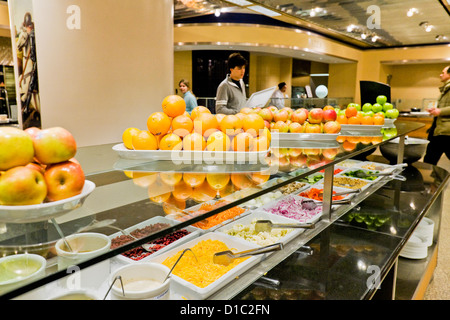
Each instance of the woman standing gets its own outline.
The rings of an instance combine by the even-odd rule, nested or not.
[[[192,111],[194,107],[198,106],[197,101],[195,97],[190,90],[190,86],[189,82],[183,79],[179,81],[179,87],[182,93],[183,93],[183,97],[186,103],[186,111],[190,114]]]

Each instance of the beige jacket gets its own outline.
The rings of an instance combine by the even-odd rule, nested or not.
[[[440,115],[436,118],[436,127],[434,131],[434,136],[441,135],[450,135],[450,80],[445,82],[444,86],[440,87],[441,94],[438,101],[438,107],[441,111]]]

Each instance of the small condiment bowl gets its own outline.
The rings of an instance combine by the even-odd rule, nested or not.
[[[167,300],[170,296],[170,277],[164,280],[171,269],[159,263],[146,263],[142,262],[121,267],[111,274],[109,281],[109,285],[112,285],[111,292],[111,299],[117,300],[122,299],[131,300],[131,299],[154,300]],[[148,283],[148,282],[155,281],[160,283],[154,286]],[[121,281],[115,279],[120,275]],[[134,286],[134,288],[130,289],[130,284]],[[123,285],[124,292],[123,293],[121,282]]]
[[[39,255],[33,254],[16,254],[0,258],[0,273],[2,274],[0,282],[0,293],[6,292],[31,282],[45,275],[46,259]]]
[[[59,294],[58,295],[51,298],[50,300],[99,300],[99,297],[94,292],[87,290],[70,290],[70,291]]]

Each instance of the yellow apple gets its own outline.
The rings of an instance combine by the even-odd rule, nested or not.
[[[0,205],[33,205],[42,203],[46,197],[47,193],[47,187],[43,175],[38,170],[24,166],[17,166],[4,172],[0,177]]]
[[[61,127],[53,127],[51,128],[43,129],[34,135],[32,137],[35,152],[35,156],[38,161],[43,164],[53,164],[69,160],[75,156],[77,149],[76,142],[72,134],[67,130]]]
[[[34,155],[33,143],[31,137],[27,133],[20,129],[13,127],[0,127],[0,171],[4,171],[12,168],[16,166],[23,166],[34,160],[33,159]]]

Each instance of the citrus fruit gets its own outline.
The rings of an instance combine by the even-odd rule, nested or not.
[[[122,140],[124,144],[127,149],[133,149],[132,141],[132,137],[133,135],[137,135],[141,130],[137,128],[131,127],[125,130],[122,135]]]
[[[141,130],[137,135],[133,135],[132,138],[132,145],[134,150],[157,150],[158,146],[158,143],[156,137],[148,131],[146,130]]]
[[[209,185],[215,190],[221,190],[225,188],[230,180],[230,174],[228,173],[209,173],[206,175],[206,179]]]
[[[341,124],[348,124],[348,120],[345,114],[339,114],[336,119],[337,122]]]
[[[347,119],[348,120],[348,124],[351,125],[357,125],[361,124],[361,120],[360,117],[356,116],[352,116]]]
[[[169,134],[164,135],[161,139],[159,143],[159,149],[162,150],[181,150],[182,148],[182,139],[177,135],[173,133],[169,133]]]
[[[176,117],[172,119],[172,127],[173,133],[174,133],[183,138],[183,137],[192,132],[193,128],[193,123],[192,119],[184,114]]]
[[[209,201],[215,198],[217,191],[212,188],[207,181],[204,181],[201,185],[194,187],[191,195],[191,199],[198,202],[204,202]]]
[[[186,207],[186,203],[184,200],[180,200],[176,199],[172,194],[164,203],[163,201],[163,209],[166,214],[172,214],[182,212]]]
[[[133,183],[138,186],[143,187],[147,187],[151,185],[156,181],[158,177],[158,173],[140,172],[133,172]]]
[[[196,106],[198,107],[194,107],[191,113],[191,117],[193,120],[199,115],[202,113],[207,113],[211,114],[211,111],[207,108],[203,106]]]
[[[200,134],[206,138],[212,133],[218,130],[219,126],[219,124],[216,117],[212,114],[203,112],[205,113],[200,113],[194,120],[194,132],[196,132]]]
[[[346,151],[351,151],[355,149],[356,147],[356,143],[351,142],[347,140],[348,141],[346,141],[342,144],[342,148]]]
[[[376,125],[383,125],[385,121],[385,120],[384,116],[383,116],[379,114],[375,114],[373,117],[373,124]]]
[[[268,181],[270,177],[270,173],[257,172],[253,172],[252,174],[251,172],[251,179],[258,185],[262,184]]]
[[[178,200],[186,200],[191,196],[192,192],[193,191],[191,186],[187,184],[184,180],[184,173],[183,175],[182,180],[178,182],[178,183],[174,185],[174,189],[172,192],[173,197]]]
[[[156,203],[162,203],[167,201],[171,195],[171,192],[166,192],[168,193],[164,193],[157,195],[149,197],[150,200]]]
[[[183,181],[188,185],[192,187],[195,187],[200,185],[205,181],[206,175],[207,174],[201,173],[196,173],[184,172],[183,175]]]
[[[238,134],[233,138],[232,143],[232,147],[233,151],[249,151],[253,149],[254,140],[253,136],[250,133],[244,132]]]
[[[356,116],[358,111],[356,107],[352,106],[350,106],[346,108],[345,113],[346,117],[349,118],[355,116]]]
[[[221,120],[227,115],[223,114],[219,113],[220,114],[215,114],[215,116],[219,124],[220,124]]]
[[[171,118],[168,116],[163,112],[155,112],[151,114],[147,120],[147,127],[150,133],[151,133],[156,136],[159,136],[164,135],[170,130],[171,126]]]
[[[233,173],[235,174],[231,174],[231,180],[234,186],[239,190],[246,189],[251,187],[255,184],[254,183],[247,174],[243,173]]]
[[[206,145],[206,141],[204,137],[200,134],[196,132],[194,132],[187,135],[183,138],[182,145],[184,150],[189,150],[202,151],[205,149]]]
[[[180,182],[182,178],[182,173],[178,172],[162,172],[159,174],[161,180],[168,185],[173,186]]]
[[[243,130],[250,133],[254,136],[258,136],[260,132],[261,129],[262,131],[265,127],[264,121],[262,117],[258,114],[252,113],[245,115],[242,122],[243,122]]]
[[[364,125],[373,125],[374,121],[373,122],[373,117],[371,116],[365,115],[367,116],[363,116],[361,120],[361,124]]]
[[[240,112],[236,114],[235,115],[240,119],[241,119],[242,122],[245,116],[245,114],[241,112]]]
[[[230,139],[226,134],[221,131],[216,131],[211,134],[208,138],[206,144],[206,149],[209,151],[228,151],[230,148],[231,143]]]
[[[238,116],[234,115],[227,115],[220,121],[219,126],[220,130],[230,136],[233,136],[243,131],[243,125],[242,121]]]
[[[183,114],[186,110],[186,104],[183,98],[177,95],[169,95],[164,98],[162,102],[162,109],[164,113],[173,118]]]

